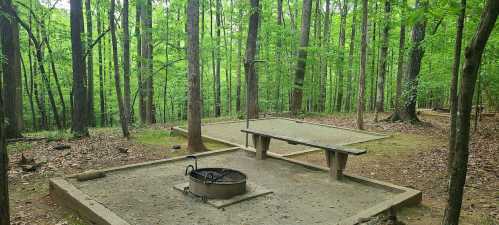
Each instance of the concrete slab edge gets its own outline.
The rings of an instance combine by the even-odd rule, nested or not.
[[[131,164],[127,165],[108,168],[103,169],[95,170],[95,172],[102,172],[107,173],[117,171],[132,169],[160,164],[177,161],[185,159],[187,155],[183,156],[173,157],[172,158],[156,160],[139,163]],[[225,148],[223,149],[204,152],[194,154],[192,155],[199,156],[205,156],[219,154],[227,152],[239,150],[241,148],[239,147],[231,147],[229,148]],[[79,175],[82,173],[77,173],[79,174],[74,174],[66,176],[64,177],[67,178],[77,178],[75,177]]]
[[[324,124],[313,122],[295,119],[282,117],[277,117],[273,119],[282,119],[296,122],[301,123],[305,123],[322,126],[340,129],[352,131],[361,133],[373,135],[378,136],[389,137],[390,135],[383,134],[369,131],[367,131],[356,129],[344,127],[341,127],[332,125]]]
[[[67,181],[62,178],[54,178],[49,180],[49,192],[51,197],[57,204],[62,205],[74,211],[84,219],[96,225],[131,225],[104,206],[79,190]]]

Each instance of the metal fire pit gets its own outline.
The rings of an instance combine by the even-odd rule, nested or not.
[[[197,168],[197,158],[194,156],[187,156],[195,160],[195,166],[189,164],[186,168],[185,175],[189,177],[189,185],[186,191],[205,200],[208,199],[228,199],[234,196],[246,193],[246,184],[247,176],[243,173],[236,170],[225,168]]]

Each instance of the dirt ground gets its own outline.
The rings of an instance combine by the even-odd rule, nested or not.
[[[85,224],[74,216],[62,210],[53,203],[48,195],[48,178],[75,173],[91,169],[109,167],[140,162],[185,154],[185,139],[178,137],[169,137],[168,125],[158,125],[153,128],[132,130],[134,138],[128,140],[121,138],[118,129],[96,129],[91,131],[91,137],[80,140],[67,139],[67,134],[57,134],[45,132],[25,135],[49,137],[47,141],[21,142],[9,145],[10,167],[9,178],[13,224],[81,225]],[[350,158],[348,172],[422,190],[424,194],[423,206],[403,210],[398,217],[407,224],[426,225],[440,224],[445,204],[446,189],[447,119],[433,116],[422,116],[423,124],[413,125],[402,123],[373,122],[373,115],[366,115],[366,130],[392,135],[392,138],[361,144],[356,147],[366,147],[370,153],[364,156]],[[499,215],[499,118],[487,118],[481,122],[479,131],[475,132],[472,139],[468,177],[465,192],[463,224],[484,225],[498,225]],[[355,127],[354,114],[342,114],[330,116],[307,116],[305,120],[346,127]],[[33,158],[42,165],[34,172],[24,172],[18,163],[23,155]],[[301,159],[321,164],[322,156],[310,154]],[[53,147],[62,144],[70,145],[71,149],[57,150]],[[224,148],[221,144],[210,143],[211,149]],[[172,150],[173,145],[182,145],[180,150]]]

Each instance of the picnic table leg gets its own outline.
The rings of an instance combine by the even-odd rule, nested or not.
[[[265,159],[267,156],[267,152],[269,148],[270,140],[271,138],[266,136],[256,135],[254,133],[253,138],[253,139],[256,151],[256,159],[261,160]]]
[[[346,154],[338,152],[334,152],[325,150],[326,160],[328,166],[330,170],[330,175],[333,180],[341,180],[343,177],[343,170],[345,169],[348,157],[348,154]]]

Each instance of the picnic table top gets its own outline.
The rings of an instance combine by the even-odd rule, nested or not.
[[[299,144],[311,147],[318,148],[330,151],[338,152],[347,154],[358,155],[364,154],[368,151],[361,149],[357,149],[348,147],[317,142],[309,140],[305,140],[294,137],[285,136],[274,131],[273,132],[265,131],[250,129],[242,129],[241,132],[263,136],[272,138],[284,141],[286,141],[291,144]]]

